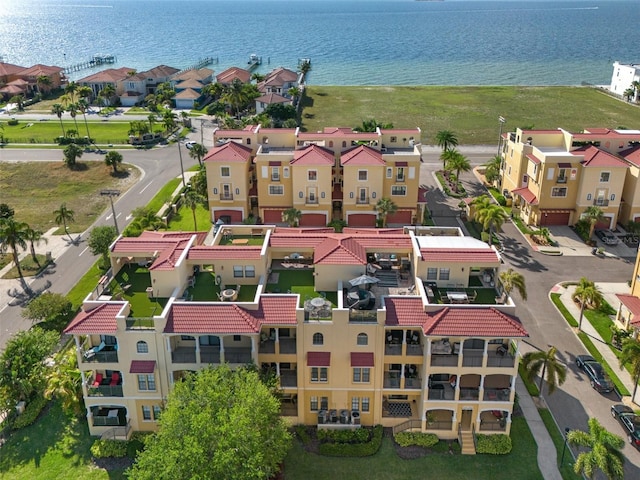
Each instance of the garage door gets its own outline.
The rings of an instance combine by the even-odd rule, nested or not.
[[[242,212],[235,210],[216,210],[214,213],[214,220],[222,219],[226,224],[238,224],[242,223],[243,218],[242,217]]]
[[[611,219],[610,217],[606,217],[601,221],[596,223],[595,228],[596,230],[605,229],[610,229],[611,227]]]
[[[322,227],[326,226],[327,222],[327,218],[325,214],[303,214],[300,220],[300,227]]]
[[[387,224],[395,224],[410,225],[412,218],[412,210],[402,210],[397,212],[394,214],[389,214],[387,217]]]
[[[376,215],[372,214],[352,214],[348,216],[347,222],[350,227],[375,227]]]
[[[282,215],[283,209],[272,209],[268,210],[264,210],[264,214],[263,221],[266,224],[281,224],[283,223],[282,219]]]
[[[543,212],[541,215],[541,226],[564,225],[568,225],[570,217],[570,212]]]

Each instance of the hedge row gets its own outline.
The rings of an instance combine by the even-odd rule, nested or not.
[[[411,432],[403,431],[405,432],[400,432],[394,436],[396,443],[401,446],[404,447],[415,445],[427,448],[432,447],[440,441],[436,434],[416,432]]]
[[[512,445],[511,438],[507,435],[503,434],[489,435],[477,434],[477,441],[476,452],[480,454],[492,454],[501,455],[510,453],[512,449]]]
[[[345,457],[361,457],[374,455],[379,449],[382,443],[383,431],[382,425],[376,425],[373,429],[372,439],[366,443],[355,444],[333,443],[325,443],[320,445],[319,450],[320,454],[328,456]]]
[[[44,396],[40,396],[35,398],[26,404],[24,412],[17,417],[12,427],[17,430],[25,427],[30,425],[34,423],[40,413],[46,405],[48,401]]]
[[[317,432],[318,439],[322,442],[327,442],[348,444],[361,443],[367,443],[370,439],[369,430],[362,428],[358,428],[353,430],[331,430],[319,429]]]
[[[93,444],[90,449],[92,455],[96,458],[105,458],[110,457],[119,458],[127,456],[128,443],[127,441],[108,439],[98,439]]]

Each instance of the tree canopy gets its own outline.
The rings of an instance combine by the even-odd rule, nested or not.
[[[93,255],[102,255],[102,262],[104,266],[109,266],[109,247],[116,237],[117,233],[114,226],[97,226],[91,230],[88,241],[88,245]]]
[[[279,402],[268,387],[261,382],[256,371],[248,368],[242,368],[234,371],[224,365],[216,368],[208,368],[188,376],[170,392],[165,409],[160,416],[158,433],[147,438],[145,450],[140,453],[129,474],[130,480],[146,480],[216,478],[243,480],[269,479],[277,472],[290,444],[290,435],[284,422],[279,415]]]

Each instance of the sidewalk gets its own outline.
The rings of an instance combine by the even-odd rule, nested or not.
[[[582,331],[591,337],[595,346],[606,362],[612,369],[620,380],[629,391],[633,392],[634,383],[629,372],[625,369],[620,369],[618,359],[610,348],[587,319],[583,317],[582,326]],[[620,302],[616,296],[617,293],[629,293],[629,286],[625,283],[597,283],[596,285],[601,291],[606,301],[610,304],[613,309],[617,310],[620,304]],[[565,288],[560,284],[556,284],[552,289],[550,293],[560,293],[560,298],[563,304],[576,320],[577,322],[580,317],[580,309],[573,301],[572,296],[575,290],[575,285],[571,285]]]

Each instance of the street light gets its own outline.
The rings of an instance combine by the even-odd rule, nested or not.
[[[178,146],[180,163],[182,180],[183,188],[186,188],[186,185],[184,172],[183,161],[181,151],[181,142],[179,138],[178,140]]]
[[[498,119],[500,126],[499,134],[498,151],[497,153],[499,157],[501,152],[502,136],[503,126],[506,122],[505,118],[499,115]]]
[[[115,197],[119,196],[121,192],[118,190],[101,190],[100,193],[101,196],[108,196],[110,200],[112,211],[114,223],[117,235],[119,235],[120,234],[117,222],[116,214],[113,201],[113,197],[116,196]]]
[[[567,445],[567,436],[571,429],[567,427],[566,429],[565,427],[565,432],[563,444],[563,449],[560,462],[560,468],[562,468],[566,449]]]

